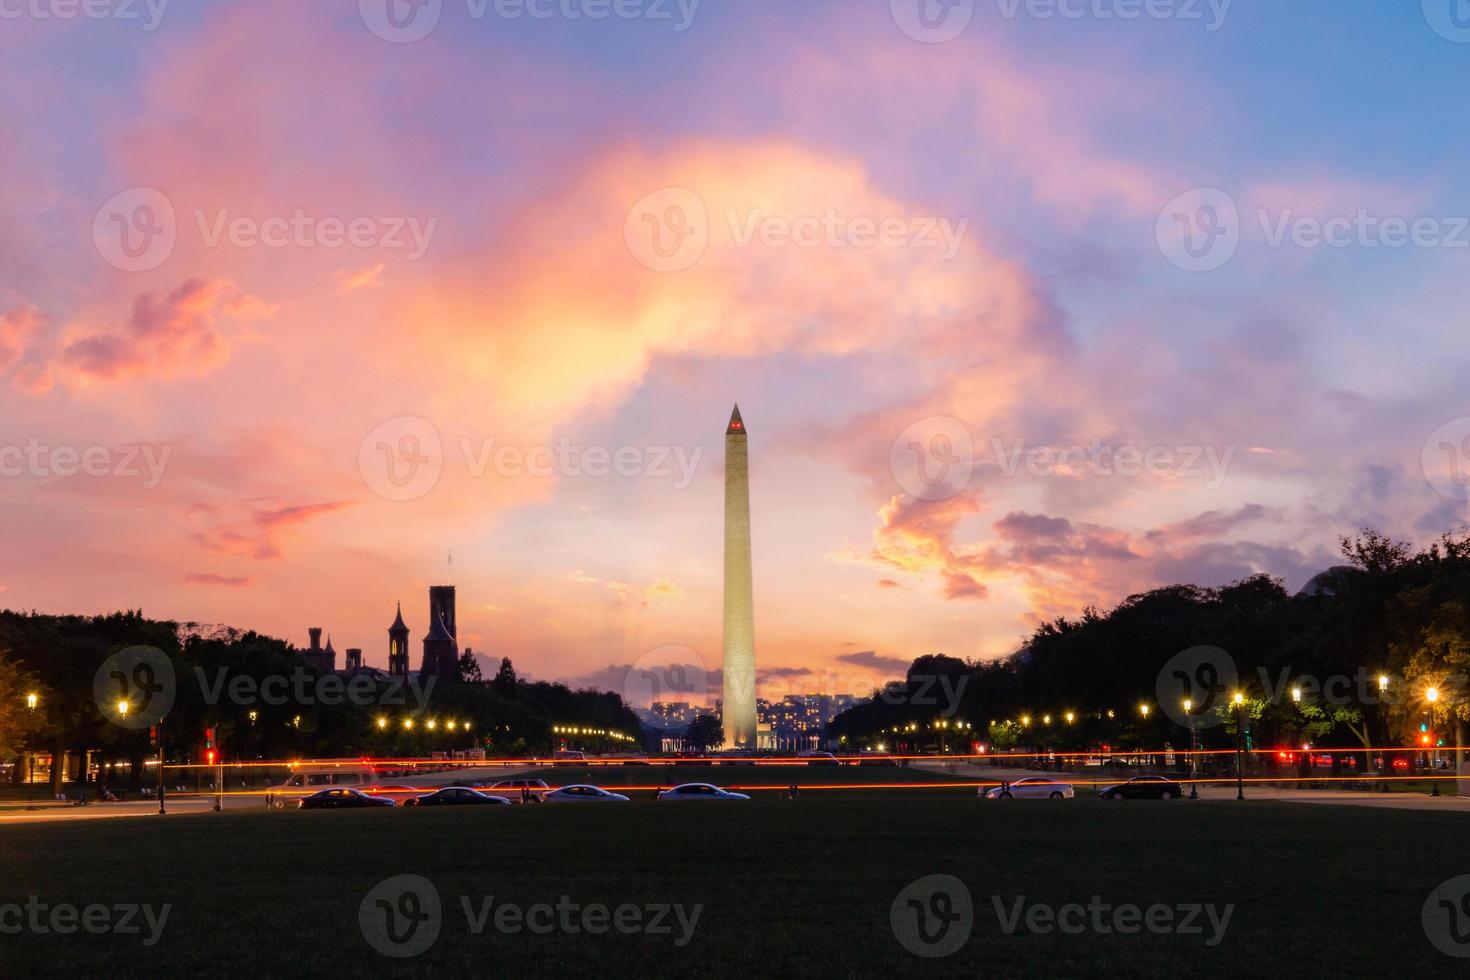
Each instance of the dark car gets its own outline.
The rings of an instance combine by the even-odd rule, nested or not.
[[[335,788],[321,791],[298,800],[298,809],[362,808],[371,807],[391,807],[395,805],[392,799],[370,795],[355,789],[343,788]]]
[[[1107,799],[1157,799],[1161,800],[1176,799],[1183,796],[1182,784],[1162,776],[1137,776],[1120,783],[1101,787],[1098,792],[1099,797]]]
[[[449,806],[472,805],[509,805],[506,800],[465,787],[453,786],[407,800],[404,806]]]

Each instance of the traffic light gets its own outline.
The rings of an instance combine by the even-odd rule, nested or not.
[[[216,728],[212,726],[205,729],[205,745],[206,749],[215,749]]]
[[[207,765],[214,765],[217,757],[216,750],[211,748],[205,750],[205,757]]]

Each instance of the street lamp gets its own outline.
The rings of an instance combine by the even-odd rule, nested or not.
[[[1197,758],[1198,754],[1197,731],[1192,712],[1193,703],[1192,699],[1185,698],[1182,703],[1190,727],[1191,745],[1189,761],[1191,786],[1190,791],[1190,799],[1198,800],[1197,781]]]
[[[1233,696],[1233,702],[1239,713],[1237,724],[1237,800],[1244,800],[1243,789],[1243,735],[1245,720],[1245,699],[1242,692],[1237,691]]]
[[[28,693],[26,697],[27,708],[34,711],[38,706],[39,702],[39,695],[35,693]]]
[[[1431,782],[1431,796],[1440,796],[1439,784],[1434,771],[1434,749],[1430,746],[1426,746],[1426,761],[1429,771],[1429,778]],[[1429,725],[1431,735],[1435,725],[1434,706],[1439,699],[1439,690],[1432,686],[1425,691],[1425,699],[1428,705]]]
[[[1149,717],[1150,711],[1150,706],[1146,703],[1140,705],[1140,713],[1145,719]]]
[[[119,700],[116,705],[117,711],[121,719],[126,720],[126,719],[131,707],[129,701],[125,700]]]

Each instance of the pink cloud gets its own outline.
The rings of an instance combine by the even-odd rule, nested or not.
[[[188,584],[236,588],[250,585],[252,580],[248,577],[224,576],[211,573],[190,573],[184,577],[183,581]]]
[[[87,379],[114,381],[138,377],[169,378],[209,374],[229,359],[230,342],[220,320],[248,321],[273,315],[277,310],[236,287],[232,282],[193,278],[165,296],[149,292],[136,297],[123,333],[94,334],[71,341],[62,352],[61,363],[69,370]]]

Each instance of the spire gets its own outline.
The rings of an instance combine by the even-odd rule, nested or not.
[[[402,618],[401,611],[401,602],[399,602],[396,617],[394,622],[390,628],[390,632],[399,631],[407,632],[407,628]]]
[[[727,435],[738,434],[742,435],[746,434],[746,429],[743,422],[739,408],[738,403],[736,403],[727,430]]]

